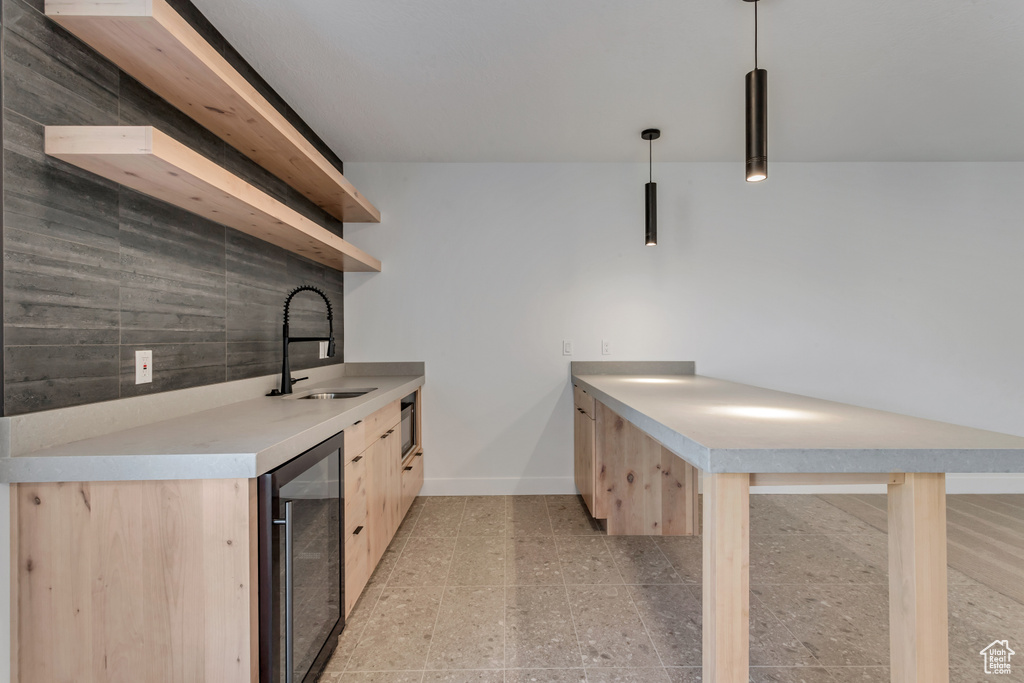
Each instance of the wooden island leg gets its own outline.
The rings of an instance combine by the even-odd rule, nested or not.
[[[907,473],[903,484],[889,484],[888,491],[890,638],[891,683],[945,683],[949,682],[945,474]]]
[[[703,566],[703,682],[708,683],[748,683],[749,670],[749,475],[732,473],[704,473]]]

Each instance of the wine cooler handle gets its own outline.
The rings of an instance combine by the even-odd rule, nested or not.
[[[285,519],[274,519],[274,525],[284,525],[285,537],[285,683],[293,683],[293,608],[294,604],[293,587],[293,540],[292,507],[293,501],[285,501]]]

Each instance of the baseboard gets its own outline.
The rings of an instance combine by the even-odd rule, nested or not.
[[[463,495],[543,495],[576,494],[574,478],[570,477],[509,477],[507,478],[426,478],[421,492],[422,496]]]
[[[573,477],[510,477],[506,478],[429,478],[425,480],[421,495],[428,496],[451,495],[548,495],[577,493]],[[1024,494],[1024,474],[1012,473],[995,474],[947,474],[947,494]],[[852,485],[848,486],[765,486],[751,488],[751,494],[831,494],[838,493],[861,494],[886,493],[885,485]]]
[[[1019,494],[1024,493],[1024,473],[1001,473],[997,474],[947,474],[947,493],[954,494]]]

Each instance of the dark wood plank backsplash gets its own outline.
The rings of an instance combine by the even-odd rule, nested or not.
[[[296,345],[292,350],[293,370],[343,361],[343,274],[46,156],[43,151],[44,125],[154,125],[340,236],[341,223],[170,105],[43,15],[43,0],[0,0],[2,29],[3,242],[3,410],[10,415],[271,374],[279,370],[282,305],[288,290],[303,283],[324,288],[334,307],[339,354],[333,359],[318,361],[316,344]],[[341,161],[253,70],[188,0],[171,0],[171,4],[340,169]],[[293,302],[292,329],[297,334],[322,334],[327,328],[320,298],[301,296]],[[153,349],[154,383],[134,384],[134,354],[137,349]]]

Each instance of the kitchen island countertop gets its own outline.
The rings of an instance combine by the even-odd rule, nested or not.
[[[750,679],[750,488],[765,480],[791,485],[809,483],[853,484],[866,477],[886,482],[889,601],[889,667],[893,681],[949,682],[949,653],[946,521],[946,472],[1024,472],[1024,438],[699,376],[691,363],[572,363],[571,377],[581,413],[592,397],[613,412],[597,408],[597,433],[623,430],[623,418],[702,471],[702,675],[706,681],[744,683]],[[614,471],[615,463],[603,462],[599,440],[589,471]],[[626,498],[633,492],[613,478],[601,484],[606,492]],[[627,485],[636,480],[629,462]]]
[[[684,364],[629,364],[573,363],[572,382],[684,459],[705,472],[784,473],[812,472],[817,473],[959,472],[966,473],[1024,472],[1024,437],[983,430],[746,385],[697,375]]]

